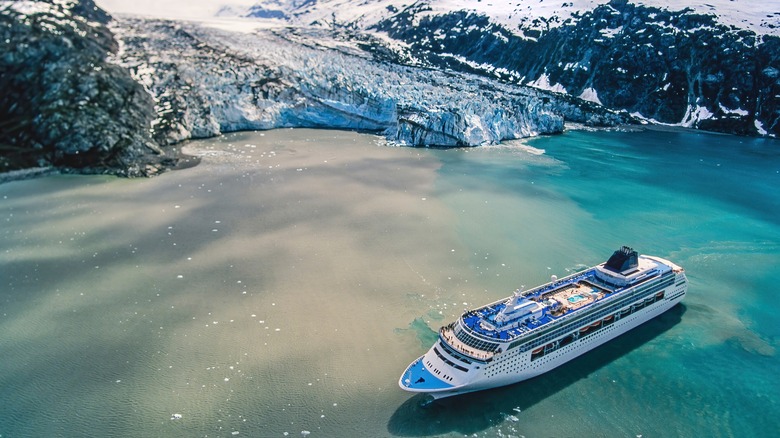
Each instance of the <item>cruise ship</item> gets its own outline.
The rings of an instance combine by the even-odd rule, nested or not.
[[[409,365],[399,379],[399,386],[406,391],[430,394],[435,399],[516,383],[546,372],[606,342],[664,312],[681,301],[687,290],[687,279],[683,268],[669,261],[655,256],[640,255],[632,249],[625,246],[618,250],[604,263],[560,279],[553,276],[550,283],[525,291],[518,290],[510,297],[464,313],[454,322],[440,328],[438,339],[428,352]]]

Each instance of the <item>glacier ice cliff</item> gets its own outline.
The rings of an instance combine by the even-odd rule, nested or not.
[[[171,144],[188,138],[212,136],[227,131],[287,127],[341,128],[379,132],[395,143],[416,146],[474,146],[535,135],[560,133],[566,119],[604,127],[628,122],[630,117],[540,90],[507,84],[475,75],[400,65],[388,59],[380,41],[363,34],[317,28],[299,27],[270,28],[250,33],[230,32],[182,22],[125,18],[116,21],[112,28],[121,40],[118,62],[129,69],[155,99],[158,118],[154,121],[153,136],[161,144]]]

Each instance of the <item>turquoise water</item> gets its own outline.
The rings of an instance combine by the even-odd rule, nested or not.
[[[573,295],[575,296],[568,297],[567,300],[571,303],[576,303],[584,299],[582,296],[578,295]]]
[[[687,132],[569,132],[524,143],[464,150],[423,150],[389,147],[371,135],[327,131],[283,130],[260,133],[241,133],[190,144],[191,152],[202,157],[202,165],[145,180],[123,180],[105,177],[57,176],[0,185],[0,353],[0,436],[528,436],[772,436],[780,429],[777,280],[780,274],[780,144],[774,141]],[[530,287],[602,261],[623,244],[673,260],[685,268],[691,285],[684,304],[602,347],[547,374],[519,384],[420,406],[421,398],[397,389],[399,373],[432,344],[436,330],[466,309],[503,298],[522,285]]]

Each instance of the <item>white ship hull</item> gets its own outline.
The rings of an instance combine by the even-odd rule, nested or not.
[[[489,378],[483,373],[468,384],[450,391],[434,392],[429,393],[436,399],[513,384],[535,377],[566,363],[579,356],[609,341],[665,312],[681,301],[684,295],[672,300],[665,300],[657,303],[625,318],[620,319],[613,324],[583,339],[578,340],[536,361],[538,365],[531,362],[531,352],[526,352],[514,367],[518,372],[507,371],[509,372]],[[509,362],[511,358],[507,358],[500,362],[497,358],[494,366],[500,366],[505,362]],[[507,356],[512,356],[510,351]]]

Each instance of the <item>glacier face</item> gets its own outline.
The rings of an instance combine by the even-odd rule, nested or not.
[[[382,42],[364,34],[305,27],[277,27],[250,33],[231,32],[205,27],[192,23],[124,18],[114,22],[112,29],[120,40],[121,48],[116,61],[128,69],[155,99],[158,117],[153,123],[153,136],[161,144],[171,144],[188,138],[213,136],[226,131],[287,127],[343,128],[379,132],[395,143],[417,146],[472,146],[537,135],[562,132],[565,119],[600,126],[610,126],[629,121],[629,116],[608,111],[596,105],[581,105],[572,99],[535,89],[507,84],[475,75],[406,66],[388,61],[388,50],[382,50]]]

